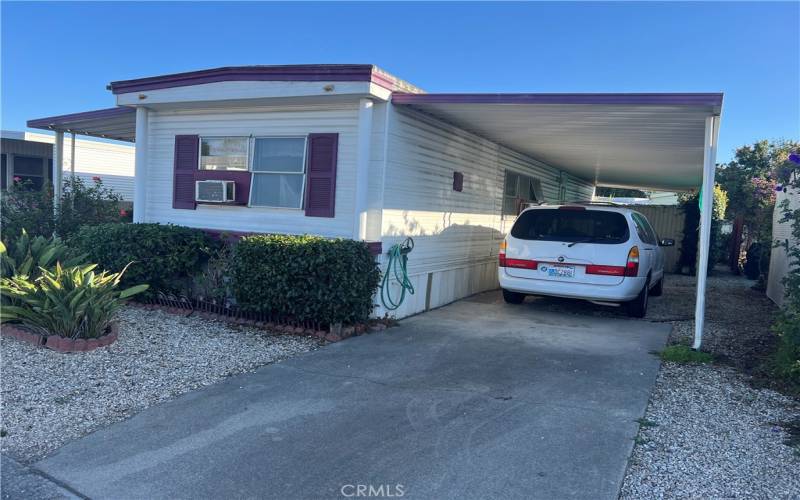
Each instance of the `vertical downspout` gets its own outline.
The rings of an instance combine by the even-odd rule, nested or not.
[[[135,154],[134,192],[133,211],[133,223],[140,223],[145,221],[146,201],[146,190],[148,146],[148,126],[149,112],[147,108],[143,107],[136,107]]]
[[[717,141],[719,126],[719,116],[710,116],[706,118],[705,127],[703,175],[702,187],[703,205],[700,215],[699,262],[697,273],[697,291],[695,315],[695,330],[693,348],[697,349],[701,348],[704,324],[706,287],[708,270],[708,261],[710,250],[710,243],[711,225],[714,197],[714,184]]]

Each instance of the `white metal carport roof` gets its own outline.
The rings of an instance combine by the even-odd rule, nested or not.
[[[438,117],[582,178],[604,185],[678,191],[697,188],[702,180],[702,174],[705,122],[708,116],[721,114],[722,94],[396,94],[391,99],[395,105],[409,107]]]

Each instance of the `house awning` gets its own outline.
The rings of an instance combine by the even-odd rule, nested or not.
[[[31,128],[73,133],[83,135],[131,142],[135,142],[135,127],[136,115],[135,108],[127,107],[116,107],[111,108],[29,120],[26,125]]]
[[[674,190],[696,189],[702,182],[706,117],[720,115],[723,97],[721,93],[601,94],[415,94],[395,93],[392,97],[393,104],[427,113],[599,185]]]

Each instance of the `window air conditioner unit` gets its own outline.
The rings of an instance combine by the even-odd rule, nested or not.
[[[195,201],[200,202],[211,202],[218,203],[231,202],[235,200],[235,181],[213,180],[202,180],[195,183],[196,188],[195,197]]]

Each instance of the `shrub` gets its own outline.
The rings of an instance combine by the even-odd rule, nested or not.
[[[2,224],[4,241],[18,237],[24,228],[31,236],[51,236],[55,233],[64,238],[68,237],[76,232],[80,226],[121,221],[126,217],[120,209],[121,196],[103,185],[102,180],[98,177],[94,177],[92,185],[87,187],[81,178],[71,178],[64,179],[64,188],[59,210],[54,212],[52,185],[47,184],[37,191],[29,181],[15,182],[2,198],[2,203],[0,220]]]
[[[334,240],[311,236],[259,235],[242,238],[235,247],[233,263],[233,279],[232,286],[237,304],[243,311],[282,315],[301,321],[314,321],[327,324],[362,322],[368,318],[374,306],[372,300],[380,279],[380,272],[365,243],[341,239]]]
[[[33,280],[25,275],[18,275],[0,280],[0,291],[3,297],[16,305],[5,305],[0,312],[2,322],[17,321],[29,328],[46,336],[53,335],[70,338],[96,338],[105,334],[116,312],[128,298],[147,289],[147,285],[138,285],[119,292],[117,288],[125,271],[109,274],[105,271],[98,274],[94,272],[96,265],[65,267],[57,263],[54,270],[41,269],[41,276]]]
[[[7,242],[20,236],[25,229],[30,236],[41,236],[48,237],[52,236],[55,228],[54,221],[53,192],[50,185],[46,185],[40,190],[34,190],[30,181],[23,181],[13,183],[0,199],[0,224],[2,228],[2,239]]]
[[[90,262],[96,262],[104,269],[120,269],[132,263],[122,282],[128,286],[138,283],[147,283],[151,288],[145,296],[151,297],[159,291],[170,293],[188,293],[193,276],[201,271],[217,242],[201,230],[179,226],[156,224],[131,224],[113,223],[94,226],[84,226],[67,242],[77,250],[87,255]]]
[[[58,262],[67,267],[85,263],[85,256],[79,255],[67,246],[57,237],[46,238],[42,236],[30,237],[23,228],[21,235],[15,239],[10,240],[8,245],[0,244],[0,274],[5,277],[10,277],[16,275],[25,275],[36,279],[40,274],[40,268],[51,268]]]
[[[123,216],[120,206],[122,196],[105,186],[100,177],[94,177],[92,185],[87,186],[80,177],[70,178],[64,180],[64,190],[61,204],[55,218],[55,230],[61,237],[66,238],[77,232],[80,226],[87,225],[94,225],[111,222],[120,222]]]
[[[193,288],[193,296],[197,299],[217,304],[228,306],[233,295],[231,288],[231,282],[233,251],[233,244],[224,243],[211,252],[207,264],[199,275],[195,277]],[[223,234],[220,239],[225,242],[228,238]]]
[[[779,317],[773,328],[779,339],[777,348],[773,356],[774,368],[776,375],[800,387],[800,315],[796,310],[786,309],[780,313]]]
[[[219,243],[201,230],[179,226],[148,223],[136,224],[109,223],[93,226],[83,226],[69,241],[69,245],[86,254],[91,262],[97,262],[102,269],[120,269],[131,263],[122,283],[130,286],[137,283],[148,283],[151,287],[146,295],[151,297],[159,291],[177,294],[187,294],[190,288],[192,278],[201,271],[207,260],[210,253]]]
[[[678,265],[679,270],[688,266],[691,274],[695,274],[698,257],[699,231],[700,218],[699,195],[695,193],[681,196],[680,203],[684,211],[685,221]],[[721,189],[719,185],[715,185],[713,195],[712,219],[711,223],[708,274],[712,272],[715,264],[724,250],[720,247],[719,240],[722,222],[728,202],[727,194]]]

